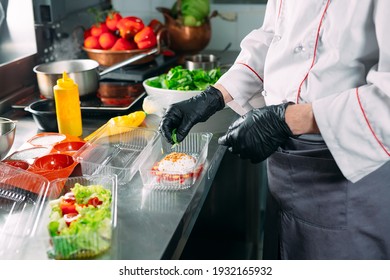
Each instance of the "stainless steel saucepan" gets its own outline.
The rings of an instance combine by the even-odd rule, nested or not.
[[[121,62],[111,66],[100,73],[98,69],[99,65],[97,61],[90,59],[81,59],[65,60],[41,64],[34,67],[33,70],[37,75],[38,87],[41,95],[49,99],[54,99],[53,87],[56,85],[58,79],[62,78],[63,71],[66,71],[68,75],[78,86],[80,96],[83,96],[96,93],[99,87],[99,83],[100,77],[124,66],[138,61],[148,56],[156,55],[159,51],[159,47],[157,47],[131,57]]]

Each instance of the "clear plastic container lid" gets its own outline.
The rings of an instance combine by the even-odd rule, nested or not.
[[[117,176],[113,174],[111,175],[105,175],[83,176],[58,179],[50,182],[50,189],[45,203],[35,232],[26,248],[24,256],[25,259],[117,259],[117,246],[113,243],[117,241],[116,237],[117,215]],[[76,234],[69,234],[54,236],[50,236],[49,231],[50,216],[52,213],[52,205],[56,203],[61,199],[74,187],[76,183],[91,189],[95,185],[101,186],[105,189],[110,191],[111,198],[109,224],[105,223],[108,220],[101,220],[98,224],[103,224],[102,226],[94,227],[79,227]],[[83,224],[87,224],[88,219],[84,219]],[[99,214],[94,214],[97,218]]]
[[[143,160],[145,153],[158,137],[157,131],[138,127],[115,126],[114,128],[106,126],[106,129],[102,129],[96,136],[91,139],[79,150],[72,156],[81,166],[81,171],[83,175],[109,174],[117,174],[119,184],[124,184],[130,181],[138,170],[139,165]]]
[[[47,193],[49,183],[47,179],[43,177],[9,165],[0,162],[0,259],[18,259],[21,257],[26,240],[33,235],[37,227],[39,215],[42,210],[45,197]],[[25,185],[34,186],[35,192],[31,192],[25,189]]]
[[[66,139],[66,135],[59,133],[39,133],[27,141],[32,145],[35,146],[50,146],[62,141]]]
[[[8,159],[15,160],[24,160],[28,162],[30,164],[32,164],[36,158],[46,155],[50,153],[50,149],[46,147],[32,147],[26,149],[20,150],[15,152],[8,157]]]
[[[189,133],[187,137],[179,144],[174,146],[170,145],[164,138],[159,138],[148,152],[139,169],[144,187],[156,190],[168,190],[172,191],[186,189],[191,187],[200,175],[204,168],[206,162],[208,151],[208,146],[213,134],[211,133]],[[194,162],[189,165],[187,161],[180,161],[184,153],[184,157],[191,157]],[[177,155],[173,155],[173,153],[178,153]],[[162,168],[162,163],[165,166]]]

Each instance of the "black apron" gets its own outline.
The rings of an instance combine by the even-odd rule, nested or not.
[[[354,184],[343,177],[324,141],[319,137],[312,139],[308,139],[304,137],[290,139],[275,153],[268,160],[269,198],[267,202],[265,235],[264,240],[264,259],[270,259],[276,258],[285,259],[390,259],[390,162]],[[278,254],[273,254],[276,247],[278,248]],[[273,241],[278,242],[277,246],[272,246]]]

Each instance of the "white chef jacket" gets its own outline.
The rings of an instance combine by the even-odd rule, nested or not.
[[[296,103],[312,103],[316,121],[323,137],[344,176],[351,181],[355,182],[378,168],[390,159],[390,0],[268,0],[263,26],[249,33],[242,41],[240,53],[231,69],[221,77],[218,83],[222,84],[234,99],[230,106],[241,114],[255,107],[276,104],[290,101]]]

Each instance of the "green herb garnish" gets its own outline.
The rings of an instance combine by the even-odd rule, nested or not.
[[[174,143],[171,148],[172,149],[174,149],[179,143],[177,140],[176,128],[174,129],[173,129],[171,138]]]

